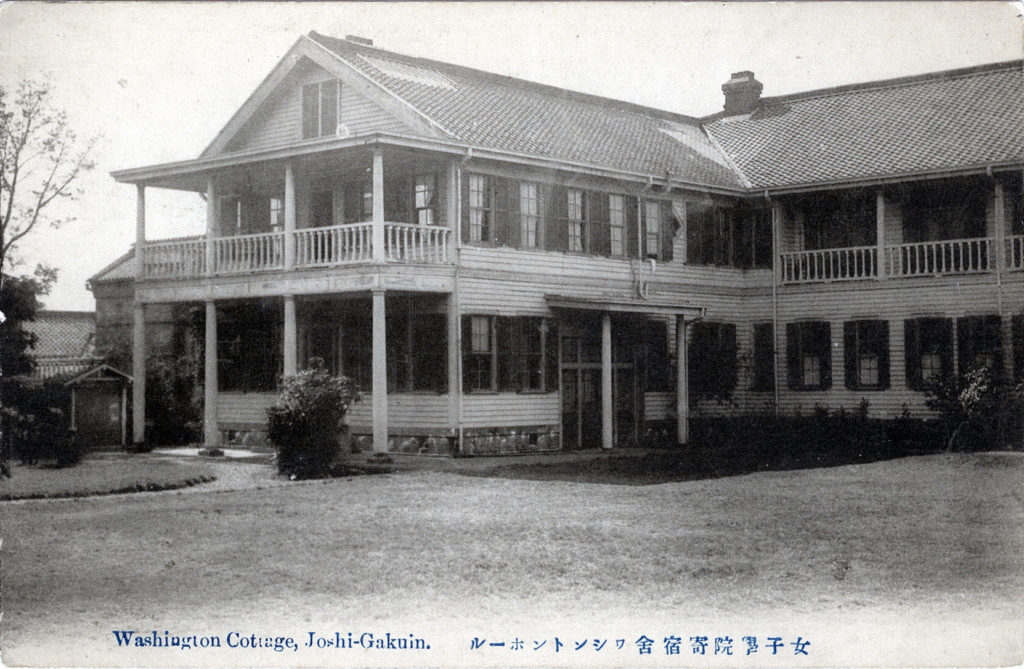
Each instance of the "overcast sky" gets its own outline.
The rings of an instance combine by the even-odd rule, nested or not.
[[[721,109],[721,85],[733,71],[752,69],[769,95],[1020,58],[1022,54],[1021,3],[990,2],[914,3],[742,3],[727,5],[691,3],[418,3],[414,4],[366,3],[58,3],[7,2],[0,5],[0,85],[11,87],[24,77],[51,76],[58,104],[66,109],[78,134],[104,136],[95,154],[97,169],[81,182],[86,193],[65,211],[78,219],[58,231],[41,230],[20,246],[24,272],[42,261],[60,268],[60,282],[46,301],[46,308],[92,310],[95,304],[84,281],[128,249],[134,238],[135,187],[114,183],[109,171],[196,157],[299,36],[312,30],[339,37],[350,33],[372,38],[382,48],[451,62],[687,114],[702,115]],[[197,196],[147,189],[148,238],[201,233],[205,209]]]

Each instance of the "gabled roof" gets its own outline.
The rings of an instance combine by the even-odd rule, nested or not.
[[[1004,63],[763,99],[761,108],[748,117],[718,118],[706,124],[705,129],[725,152],[750,188],[765,188],[888,177],[1024,162],[1024,79],[1021,60]]]
[[[39,338],[31,352],[37,359],[58,357],[75,358],[84,358],[92,355],[95,331],[95,313],[91,311],[87,312],[75,311],[51,311],[43,310],[36,313],[35,321],[29,321],[24,324],[25,329],[35,334]]]
[[[740,187],[740,182],[716,147],[709,141],[694,118],[422,58],[411,57],[346,40],[330,38],[311,31],[308,37],[381,88],[424,115],[453,139],[472,145],[583,164],[662,176],[667,174],[680,181],[719,187]]]

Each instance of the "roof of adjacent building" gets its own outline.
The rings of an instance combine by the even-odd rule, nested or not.
[[[95,331],[95,311],[56,311],[42,310],[36,313],[35,320],[24,323],[25,329],[35,334],[39,338],[30,353],[37,358],[61,358],[78,359],[92,356]]]
[[[343,39],[336,39],[312,32],[307,36],[363,75],[421,113],[454,140],[478,146],[584,164],[662,176],[666,174],[681,181],[720,187],[743,187],[721,152],[711,143],[695,118],[432,60],[408,56]]]
[[[108,282],[124,280],[132,280],[137,276],[134,249],[132,249],[127,252],[109,264],[87,280],[87,284],[92,285],[102,282]]]
[[[762,188],[862,180],[1024,161],[1024,79],[1021,60],[1003,63],[762,99],[761,108],[747,116],[730,118],[712,117],[704,128],[728,156],[748,188]]]

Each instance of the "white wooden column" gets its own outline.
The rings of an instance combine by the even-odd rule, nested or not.
[[[601,383],[602,449],[611,449],[614,443],[613,426],[612,377],[612,348],[611,325],[611,314],[606,312],[602,315],[601,334]]]
[[[385,215],[384,204],[384,182],[383,157],[381,149],[375,149],[373,155],[372,182],[373,215],[372,222],[372,257],[375,262],[383,262],[385,258],[385,240],[384,219]]]
[[[676,316],[676,352],[677,372],[676,385],[677,405],[676,409],[677,419],[677,442],[680,446],[689,444],[689,413],[688,380],[687,339],[686,323],[684,316]]]
[[[461,353],[459,349],[460,327],[460,316],[455,292],[448,294],[447,301],[447,384],[449,399],[448,405],[449,417],[449,426],[454,430],[458,425],[459,407],[461,400],[462,389],[459,359]]]
[[[219,225],[217,196],[215,183],[213,177],[209,177],[207,181],[206,197],[207,203],[206,263],[206,275],[212,275],[215,271],[216,267],[215,262],[215,250],[214,241],[219,233]]]
[[[218,382],[217,357],[217,317],[215,301],[206,301],[205,306],[205,352],[204,361],[204,442],[206,447],[211,448],[219,445],[220,438],[217,419]]]
[[[373,450],[376,455],[388,452],[388,427],[387,382],[385,289],[373,289],[372,294],[373,311],[372,322],[372,410]]]
[[[283,356],[283,372],[287,377],[297,374],[297,341],[296,300],[295,295],[285,295],[284,300]]]
[[[145,359],[146,355],[145,336],[144,308],[136,295],[133,307],[132,354],[132,365],[133,385],[132,389],[133,409],[133,419],[132,442],[140,445],[145,439]],[[136,282],[144,278],[145,213],[145,186],[137,183],[136,241],[135,246]]]
[[[289,162],[285,166],[284,216],[284,266],[286,270],[293,269],[295,264],[295,252],[296,202],[296,195],[294,171],[293,164]],[[286,358],[286,375],[287,373],[287,356]]]
[[[887,272],[885,250],[886,200],[883,192],[880,188],[876,195],[876,271],[878,280],[885,280],[887,276]]]

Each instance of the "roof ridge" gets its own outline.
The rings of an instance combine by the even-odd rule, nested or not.
[[[864,92],[874,90],[907,87],[930,82],[944,81],[1004,70],[1019,69],[1024,65],[1024,59],[1013,60],[917,74],[828,87],[762,98],[762,102],[777,102],[818,98],[847,93]]]
[[[342,44],[347,48],[355,51],[366,50],[382,53],[418,63],[481,76],[502,83],[511,83],[545,91],[581,101],[609,104],[634,113],[644,113],[667,120],[691,124],[696,126],[700,124],[702,118],[622,100],[557,86],[453,63],[405,54],[380,47],[352,42],[346,39],[324,35],[314,30],[307,35],[315,41],[323,40]],[[331,48],[328,44],[321,43],[324,47]]]

